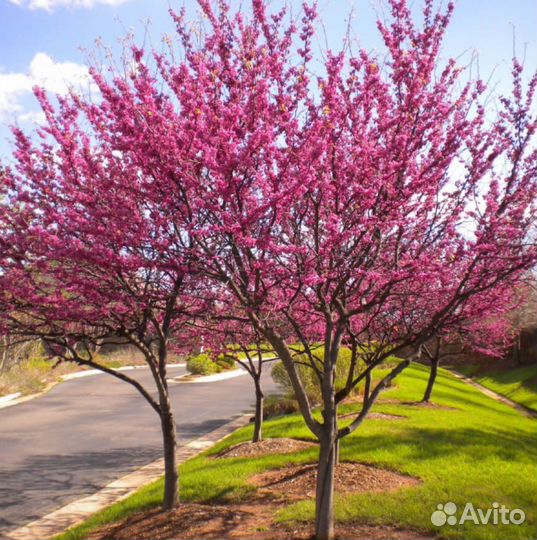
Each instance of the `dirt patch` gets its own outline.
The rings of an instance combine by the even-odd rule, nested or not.
[[[156,509],[136,514],[117,524],[106,526],[88,536],[88,540],[164,540],[179,539],[183,540],[202,539],[293,540],[307,540],[313,537],[313,526],[309,524],[287,524],[273,523],[274,515],[282,506],[272,502],[259,502],[246,505],[232,505],[226,506],[212,505],[184,504],[175,510],[167,512]],[[336,524],[336,538],[341,539],[366,538],[370,540],[431,540],[431,538],[412,530],[404,530],[381,526],[372,526],[350,523]]]
[[[379,404],[385,404],[389,405],[393,404],[403,406],[410,406],[420,408],[434,409],[445,410],[459,410],[458,408],[450,406],[445,405],[441,405],[434,402],[412,401],[408,401],[404,402],[396,400],[388,399],[379,400]]]
[[[385,413],[379,413],[373,412],[367,414],[366,419],[373,419],[396,420],[402,420],[408,417],[401,415],[396,415]],[[340,419],[344,419],[349,418],[356,417],[358,413],[357,412],[353,413],[349,413],[337,417]]]
[[[288,438],[277,438],[273,439],[266,439],[255,443],[251,442],[243,442],[226,449],[218,454],[217,457],[233,458],[236,457],[254,457],[266,455],[292,453],[318,446],[316,443]]]
[[[367,492],[388,492],[421,484],[418,479],[391,471],[359,463],[345,463],[337,465],[335,476],[335,488],[337,492],[346,493],[352,492],[356,493]],[[298,499],[311,498],[315,497],[316,465],[306,465],[304,466],[295,466],[269,471],[254,476],[249,480],[260,489],[260,493],[267,494],[288,499]]]
[[[184,504],[175,510],[164,512],[160,508],[138,513],[117,524],[106,526],[88,536],[88,540],[100,539],[105,540],[128,539],[151,539],[158,540],[176,538],[186,539],[201,538],[220,538],[222,534],[226,535],[231,530],[236,529],[244,517],[243,513],[234,508],[214,505],[208,506],[193,504]]]
[[[414,406],[420,408],[432,409],[447,410],[458,410],[454,407],[439,404],[432,402],[426,402],[420,401],[418,402],[401,402],[401,405],[408,406]]]
[[[433,540],[433,536],[407,529],[401,529],[385,526],[374,526],[350,522],[346,523],[336,524],[335,530],[336,540],[355,540],[359,539],[376,540]],[[263,536],[259,534],[251,537],[254,540],[309,540],[314,538],[314,529],[312,525],[308,524],[282,525],[278,524],[273,530]]]

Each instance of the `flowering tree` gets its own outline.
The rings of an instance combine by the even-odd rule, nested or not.
[[[536,260],[535,246],[527,241],[527,231],[535,216],[536,154],[532,148],[536,122],[531,110],[537,77],[523,91],[521,67],[515,60],[513,95],[500,101],[500,116],[490,122],[482,97],[486,87],[480,82],[461,84],[462,71],[453,60],[439,62],[439,50],[454,6],[436,14],[432,0],[425,0],[423,25],[415,24],[405,0],[390,0],[392,23],[378,23],[388,53],[384,60],[365,50],[326,53],[326,61],[314,61],[312,42],[316,15],[314,7],[304,4],[299,24],[288,20],[285,11],[269,16],[262,0],[252,0],[252,16],[232,15],[225,0],[215,12],[209,0],[198,0],[210,27],[200,39],[194,41],[183,12],[174,16],[183,55],[154,54],[158,73],[152,75],[145,52],[133,47],[130,77],[110,80],[97,70],[91,71],[102,98],[96,105],[76,97],[61,101],[59,113],[41,96],[54,146],[46,143],[36,148],[18,132],[17,170],[2,173],[10,206],[3,205],[1,292],[5,326],[45,335],[75,353],[74,341],[104,324],[142,344],[137,328],[161,350],[174,331],[194,318],[225,318],[221,306],[229,306],[235,321],[248,322],[249,332],[270,344],[286,368],[307,426],[320,442],[316,497],[316,537],[321,540],[333,538],[334,473],[338,442],[359,427],[381,392],[412,360],[402,360],[374,386],[369,375],[388,357],[411,347],[417,355],[426,341],[466,320],[486,319],[491,291],[507,291]],[[317,376],[322,393],[322,419],[315,418],[296,366],[297,350]],[[371,386],[360,412],[347,425],[338,425],[337,408],[358,384],[369,380]],[[346,344],[352,351],[345,387],[336,389],[335,375],[340,349]],[[165,362],[155,360],[157,377]],[[322,357],[315,345],[323,342]]]
[[[423,344],[421,351],[423,356],[430,362],[430,373],[422,401],[430,402],[441,360],[469,354],[483,354],[490,358],[499,358],[505,355],[514,342],[516,332],[510,319],[512,312],[513,298],[502,295],[498,296],[498,290],[492,290],[487,299],[478,296],[479,303],[486,303],[489,307],[486,314],[487,318],[474,320],[461,317],[456,324],[444,328],[436,334],[434,338]]]
[[[227,326],[222,334],[217,332],[216,335],[222,337],[222,343],[227,343],[228,345],[222,354],[236,362],[246,371],[251,378],[254,386],[255,398],[254,429],[253,431],[252,442],[258,442],[262,440],[262,433],[264,417],[264,400],[265,396],[261,379],[265,365],[278,359],[271,348],[258,333],[247,333],[245,336],[244,327],[249,328],[249,324],[246,319],[240,328]]]
[[[164,184],[168,182],[144,156],[144,149],[134,142],[131,146],[126,137],[115,139],[115,122],[128,120],[115,115],[113,96],[107,96],[96,106],[73,99],[63,99],[56,111],[40,89],[35,91],[47,116],[46,125],[38,132],[44,141],[37,145],[16,129],[15,167],[3,169],[0,180],[1,192],[4,196],[0,211],[0,332],[17,342],[40,338],[53,358],[101,370],[133,386],[159,415],[162,428],[165,465],[164,508],[172,508],[178,501],[178,477],[175,452],[176,436],[167,380],[167,363],[170,346],[188,348],[190,343],[189,319],[204,307],[193,296],[189,238],[182,225],[182,203],[176,198],[171,209],[161,195]],[[146,388],[134,378],[105,366],[94,353],[104,337],[109,342],[129,343],[141,351],[153,376],[154,388]],[[88,123],[83,128],[77,120],[80,113],[85,113]],[[132,122],[142,122],[133,115]]]
[[[268,364],[279,359],[272,348],[258,331],[253,327],[234,297],[227,290],[217,287],[213,287],[206,301],[212,305],[203,316],[196,317],[191,323],[203,340],[204,345],[209,353],[214,358],[226,358],[240,365],[250,377],[254,386],[255,402],[254,429],[252,439],[254,443],[262,440],[262,432],[264,417],[264,400],[265,396],[262,383],[263,368]]]
[[[182,111],[181,127],[188,124],[194,173],[185,175],[185,189],[199,205],[191,220],[195,242],[205,258],[204,274],[220,285],[224,299],[231,293],[256,332],[269,342],[285,365],[306,423],[320,441],[316,499],[316,536],[320,539],[333,538],[333,479],[338,441],[358,428],[382,390],[410,363],[405,359],[371,389],[361,411],[348,425],[338,426],[337,407],[385,358],[411,346],[417,353],[429,338],[466,320],[486,318],[491,290],[509,289],[535,261],[535,246],[526,240],[534,214],[536,152],[531,150],[536,121],[530,111],[537,79],[533,78],[524,94],[520,65],[514,61],[514,94],[501,100],[501,114],[490,122],[482,97],[486,86],[478,81],[461,84],[461,70],[453,59],[441,64],[438,52],[454,6],[450,4],[445,13],[434,13],[432,1],[425,1],[423,25],[415,25],[405,0],[390,0],[392,23],[378,23],[388,53],[385,61],[364,50],[327,53],[322,74],[313,62],[312,40],[315,9],[304,5],[302,24],[284,24],[285,14],[267,15],[262,1],[256,0],[251,21],[231,14],[225,2],[216,13],[207,1],[199,1],[211,26],[199,47],[192,42],[182,16],[176,17],[185,55],[180,65],[161,59],[159,67]],[[322,420],[315,419],[295,363],[298,342],[322,388]],[[334,375],[341,345],[349,345],[353,353],[346,386],[336,391]],[[324,355],[320,359],[311,345],[322,341]],[[368,367],[356,373],[359,360]]]

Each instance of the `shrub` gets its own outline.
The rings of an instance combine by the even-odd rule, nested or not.
[[[309,361],[308,357],[305,354],[297,355],[296,360],[303,363],[297,364],[297,370],[309,399],[312,404],[319,404],[321,401],[321,390],[318,378],[313,368],[308,365]],[[342,346],[338,359],[336,367],[336,389],[344,388],[351,360],[351,350]],[[282,362],[278,362],[272,369],[271,375],[273,379],[284,391],[285,396],[291,399],[294,398],[294,391],[286,370]],[[317,357],[322,359],[324,356],[324,347],[318,347],[313,351]],[[359,361],[356,370],[357,373],[363,369],[363,362]]]
[[[231,370],[236,368],[236,361],[232,358],[229,356],[221,355],[220,354],[216,360],[216,364],[221,367],[222,370]]]
[[[187,371],[192,374],[199,375],[208,375],[218,373],[220,373],[223,369],[219,364],[212,360],[210,356],[205,353],[203,353],[196,356],[187,359],[186,366]]]
[[[207,353],[202,353],[198,355],[187,359],[186,364],[187,371],[192,374],[199,375],[209,375],[218,373],[229,370],[235,369],[236,363],[234,359],[228,356],[221,354],[215,360]]]
[[[281,415],[294,413],[299,411],[299,406],[297,401],[293,398],[276,394],[271,394],[265,397],[263,407],[264,417],[267,418]]]

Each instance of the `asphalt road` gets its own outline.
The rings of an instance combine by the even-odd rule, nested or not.
[[[45,395],[30,401],[0,410],[0,535],[41,517],[66,504],[97,491],[110,482],[139,467],[161,457],[161,436],[158,416],[133,387],[104,374],[99,374],[61,383]],[[252,412],[254,402],[253,383],[247,374],[222,381],[192,384],[171,383],[170,390],[177,426],[179,446],[199,437],[225,423],[237,415]],[[147,369],[127,372],[150,387],[153,381]],[[265,367],[264,388],[269,392],[275,389],[269,374],[271,365]],[[172,368],[170,378],[184,373],[184,368]]]

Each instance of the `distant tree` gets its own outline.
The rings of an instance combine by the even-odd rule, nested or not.
[[[272,349],[258,336],[251,343],[238,345],[236,354],[228,352],[226,354],[231,356],[235,361],[245,369],[253,381],[255,393],[255,403],[254,428],[252,442],[259,442],[263,438],[262,433],[264,417],[264,400],[265,396],[262,385],[261,379],[264,365],[277,359]]]
[[[422,401],[426,403],[431,401],[431,397],[436,380],[440,363],[450,358],[459,358],[463,355],[482,354],[489,358],[502,358],[514,342],[515,334],[513,327],[508,318],[509,312],[508,308],[509,304],[504,298],[504,309],[498,309],[492,306],[486,320],[466,321],[449,332],[444,331],[422,345],[422,357],[428,359],[430,363],[430,373]]]
[[[527,274],[526,279],[516,291],[517,305],[508,315],[515,336],[512,348],[510,352],[514,361],[519,364],[536,360],[537,348],[537,282],[535,276],[535,270]]]
[[[497,287],[478,295],[457,313],[457,317],[431,340],[422,346],[422,357],[429,360],[431,367],[429,378],[422,402],[430,401],[441,360],[476,354],[484,355],[491,359],[505,357],[512,350],[517,351],[520,346],[521,329],[526,325],[530,325],[535,318],[533,279],[531,272],[521,276],[517,287]],[[466,318],[465,311],[473,312],[472,305],[476,300],[478,304],[489,306],[481,316]]]
[[[228,296],[227,301],[222,303],[222,296],[217,305],[213,305],[205,317],[199,317],[193,322],[204,341],[210,348],[213,356],[227,358],[238,364],[245,370],[252,380],[255,397],[254,428],[252,442],[258,442],[263,439],[262,432],[264,417],[264,394],[262,382],[263,369],[266,364],[278,360],[278,356],[258,332],[253,329],[248,318],[244,316],[238,308],[233,298]]]

